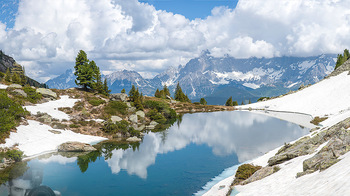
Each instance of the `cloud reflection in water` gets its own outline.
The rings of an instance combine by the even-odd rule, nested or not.
[[[122,150],[114,150],[111,158],[107,162],[113,173],[118,173],[122,170],[126,170],[130,175],[136,175],[143,179],[147,178],[147,168],[155,163],[156,158],[158,154],[163,154],[182,149],[192,143],[199,145],[206,145],[212,148],[214,156],[226,156],[234,153],[238,155],[239,162],[243,162],[252,159],[281,145],[285,142],[289,142],[299,137],[308,133],[308,129],[303,129],[297,125],[259,114],[249,113],[251,112],[234,111],[236,112],[225,112],[185,114],[179,127],[175,124],[163,133],[150,133],[145,135],[143,141],[140,145],[138,150],[134,151],[132,149]]]

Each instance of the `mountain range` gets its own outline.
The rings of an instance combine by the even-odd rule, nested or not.
[[[145,95],[153,96],[157,88],[161,89],[166,84],[169,88],[171,93],[174,93],[178,81],[182,89],[192,101],[197,101],[204,96],[209,104],[224,104],[227,99],[231,96],[240,103],[250,101],[255,102],[259,97],[268,96],[276,96],[298,88],[302,84],[306,85],[318,82],[334,70],[336,59],[336,55],[332,54],[323,54],[318,56],[306,57],[288,57],[258,58],[238,59],[230,56],[220,57],[213,57],[208,51],[204,51],[199,57],[192,59],[185,65],[177,67],[172,67],[150,79],[145,79],[138,72],[128,70],[118,71],[102,77],[107,78],[108,84],[113,93],[118,93],[124,88],[128,92],[133,84],[138,87]],[[67,70],[65,73],[57,77],[46,82],[49,87],[61,89],[66,88],[75,87],[73,70]]]

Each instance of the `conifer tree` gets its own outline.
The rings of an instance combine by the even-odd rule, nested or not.
[[[241,105],[244,105],[244,102],[242,101]]]
[[[107,83],[107,79],[105,78],[103,85],[103,94],[107,96],[110,94],[111,90],[109,90]]]
[[[233,106],[232,97],[232,96],[226,101],[225,106]]]
[[[11,80],[11,75],[10,70],[11,69],[7,68],[5,75],[4,79],[5,77],[5,81],[10,82]]]
[[[249,100],[249,104],[251,104],[252,103],[250,99]]]
[[[205,105],[207,105],[207,101],[203,98],[200,99],[200,104]]]
[[[83,87],[86,91],[88,88],[88,87],[92,88],[93,81],[94,77],[94,65],[97,65],[93,62],[92,64],[92,62],[90,63],[87,57],[87,54],[82,50],[80,50],[76,58],[75,73],[73,74],[77,76],[77,77],[75,81],[76,84]]]
[[[121,90],[121,93],[125,93],[126,92],[124,88]]]
[[[132,99],[133,99],[134,95],[136,91],[136,89],[134,85],[132,85],[132,87],[130,91],[129,92],[129,97]],[[132,101],[133,101],[134,100],[132,100]]]
[[[233,101],[232,104],[232,106],[238,106],[238,102],[237,101]]]
[[[170,96],[170,93],[168,88],[167,85],[164,85],[163,89],[165,97],[166,99],[166,96]]]
[[[157,87],[156,93],[155,91],[154,97],[161,98],[159,89]]]
[[[174,96],[175,100],[183,102],[191,102],[187,95],[184,94],[179,84],[179,81],[175,90],[175,94]]]
[[[17,73],[14,73],[12,76],[12,82],[18,84],[20,84],[21,81],[20,78]]]
[[[91,61],[91,63],[90,68],[91,66],[94,70],[94,76],[95,80],[92,85],[94,90],[95,90],[99,93],[103,94],[105,93],[104,90],[104,84],[103,84],[101,76],[99,67],[97,67],[94,61]]]

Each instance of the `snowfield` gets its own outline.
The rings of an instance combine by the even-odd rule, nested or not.
[[[21,125],[18,127],[16,132],[11,132],[10,137],[5,140],[6,142],[5,144],[1,144],[0,147],[11,147],[15,145],[28,157],[33,157],[44,154],[57,151],[57,147],[61,144],[70,141],[75,141],[85,143],[94,144],[107,139],[106,138],[86,135],[73,132],[69,130],[54,129],[37,121],[32,120],[28,120],[28,125]],[[75,99],[71,99],[67,96],[61,96],[61,99],[41,104],[38,104],[34,106],[26,106],[25,108],[33,114],[36,114],[37,112],[46,113],[55,118],[61,120],[65,119],[69,120],[69,115],[65,114],[64,112],[58,111],[58,107],[73,107],[75,102],[79,100]],[[53,130],[61,132],[60,134],[54,134],[48,130]]]
[[[296,178],[296,174],[302,171],[303,165],[303,161],[313,156],[313,155],[300,156],[284,163],[280,164],[281,170],[261,180],[242,186],[235,186],[233,193],[239,196],[254,195],[277,195],[275,196],[285,195],[350,195],[350,151],[342,156],[340,161],[324,171],[320,172],[319,171]],[[283,97],[238,107],[241,109],[246,109],[250,108],[255,109],[282,111],[301,113],[307,114],[313,116],[328,117],[328,119],[322,122],[322,130],[350,117],[350,76],[347,71],[339,75],[331,77],[298,92]],[[213,186],[205,195],[215,196],[226,195],[226,194],[235,176],[231,176]],[[279,148],[278,148],[250,162],[255,165],[266,166],[269,158],[275,155]],[[326,143],[317,148],[320,150]],[[294,123],[302,124],[296,121]]]

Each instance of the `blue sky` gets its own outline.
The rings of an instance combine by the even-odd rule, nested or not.
[[[161,10],[165,10],[169,12],[172,12],[176,14],[180,14],[185,16],[189,19],[192,20],[196,18],[200,18],[204,19],[205,18],[211,14],[211,10],[215,7],[221,6],[225,6],[232,9],[236,7],[238,0],[140,0],[140,2],[144,2],[153,5],[157,9]]]
[[[0,0],[0,49],[24,66],[28,75],[42,82],[54,77],[73,67],[76,56],[80,49],[86,51],[89,58],[95,61],[104,74],[124,69],[137,71],[148,78],[166,70],[169,66],[175,67],[186,64],[190,59],[198,57],[203,50],[208,50],[214,58],[228,55],[236,58],[263,57],[267,58],[283,56],[312,56],[328,53],[339,54],[346,48],[350,48],[350,5],[347,0],[138,0]]]

